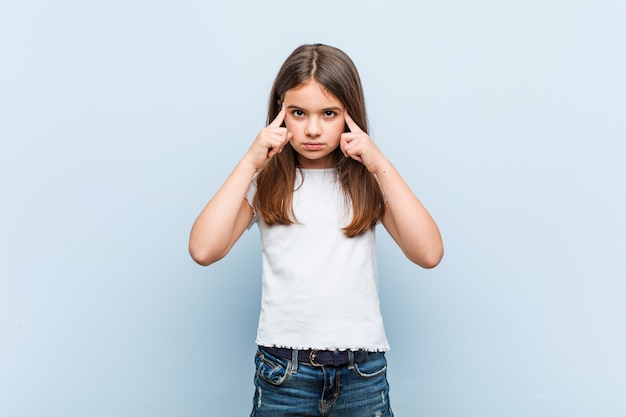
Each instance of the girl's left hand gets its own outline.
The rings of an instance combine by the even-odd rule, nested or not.
[[[346,109],[345,114],[345,120],[350,132],[343,133],[341,136],[340,147],[343,153],[346,157],[350,157],[364,164],[369,171],[376,174],[380,170],[386,159],[374,143],[370,136],[359,127],[350,116]]]

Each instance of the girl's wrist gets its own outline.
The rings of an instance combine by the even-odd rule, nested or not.
[[[250,171],[251,175],[253,175],[261,169],[261,167],[257,167],[253,160],[246,155],[239,163],[240,166],[249,171]]]
[[[370,163],[371,167],[368,167],[368,170],[377,176],[383,174],[383,175],[387,172],[388,172],[392,165],[385,157],[381,155],[379,159],[375,163],[371,164]]]
[[[373,172],[375,176],[379,177],[383,176],[395,168],[393,166],[388,160],[386,160],[380,164]]]

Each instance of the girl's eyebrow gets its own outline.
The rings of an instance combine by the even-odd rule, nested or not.
[[[321,109],[321,112],[331,111],[340,112],[341,110],[341,108],[337,106],[334,106],[332,107]],[[287,109],[295,109],[306,110],[306,109],[300,106],[291,104],[293,105],[287,105]]]

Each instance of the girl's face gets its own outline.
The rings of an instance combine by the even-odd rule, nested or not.
[[[284,104],[286,108],[285,125],[292,136],[290,143],[298,155],[299,165],[303,168],[327,168],[333,166],[332,153],[339,145],[345,124],[344,106],[340,100],[316,81],[311,79],[287,91],[284,96]]]

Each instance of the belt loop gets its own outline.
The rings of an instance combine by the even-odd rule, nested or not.
[[[339,366],[340,363],[339,358],[339,352],[340,351],[336,350],[333,352],[334,356],[334,366]]]
[[[354,353],[352,350],[348,350],[348,354],[349,364],[348,369],[351,370],[354,368]]]
[[[298,349],[292,349],[292,358],[291,363],[292,361],[291,367],[292,365],[291,374],[297,374],[298,368]]]

